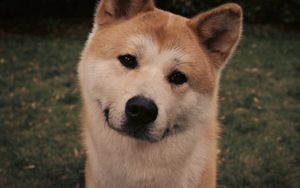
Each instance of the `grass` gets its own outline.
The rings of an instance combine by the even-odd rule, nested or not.
[[[8,35],[0,39],[0,161],[0,187],[57,187],[83,187],[84,153],[80,144],[79,125],[78,119],[79,103],[78,91],[76,87],[76,65],[85,40],[85,36],[56,36]],[[220,115],[223,131],[220,143],[221,150],[219,164],[218,183],[220,188],[249,187],[296,188],[300,187],[300,71],[299,36],[289,35],[276,31],[271,32],[266,35],[256,33],[254,29],[247,30],[235,56],[223,73],[220,97],[221,108]]]

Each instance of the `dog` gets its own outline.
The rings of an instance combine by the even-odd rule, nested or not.
[[[82,134],[87,156],[85,168],[85,180],[87,188],[209,188],[216,187],[216,179],[219,129],[217,120],[218,110],[218,91],[221,72],[239,42],[242,30],[242,10],[240,6],[232,2],[202,13],[190,19],[158,9],[152,0],[102,0],[97,7],[93,28],[84,47],[78,67],[78,73],[82,104]]]

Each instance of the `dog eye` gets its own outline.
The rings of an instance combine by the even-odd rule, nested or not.
[[[178,85],[180,85],[186,82],[187,82],[187,78],[185,74],[179,71],[175,71],[171,73],[168,77],[168,81],[173,84]]]
[[[122,65],[129,69],[133,69],[137,67],[138,64],[137,61],[136,57],[130,54],[125,54],[127,55],[122,55],[118,57],[118,59]]]

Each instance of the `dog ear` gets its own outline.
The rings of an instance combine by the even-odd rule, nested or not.
[[[196,34],[201,45],[209,55],[209,56],[214,64],[218,69],[224,65],[228,58],[229,58],[240,38],[241,33],[242,29],[242,10],[240,6],[233,3],[229,3],[211,10],[200,14],[188,21],[189,26]]]
[[[101,1],[97,8],[95,19],[95,24],[101,26],[113,23],[117,21],[120,21],[132,18],[133,17],[139,13],[154,10],[155,6],[154,5],[153,0],[101,0]]]

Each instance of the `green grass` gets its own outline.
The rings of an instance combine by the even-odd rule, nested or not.
[[[85,37],[63,36],[29,36],[11,35],[1,37],[0,42],[0,179],[0,187],[39,187],[48,188],[82,187],[84,183],[83,177],[84,155],[80,142],[78,114],[79,110],[79,98],[76,86],[76,67]],[[249,187],[296,188],[300,187],[300,72],[300,38],[292,35],[285,35],[280,32],[273,32],[267,35],[255,34],[253,29],[247,31],[233,59],[224,71],[222,79],[220,98],[221,107],[220,114],[223,130],[220,142],[221,151],[219,163],[218,183],[220,187]]]

